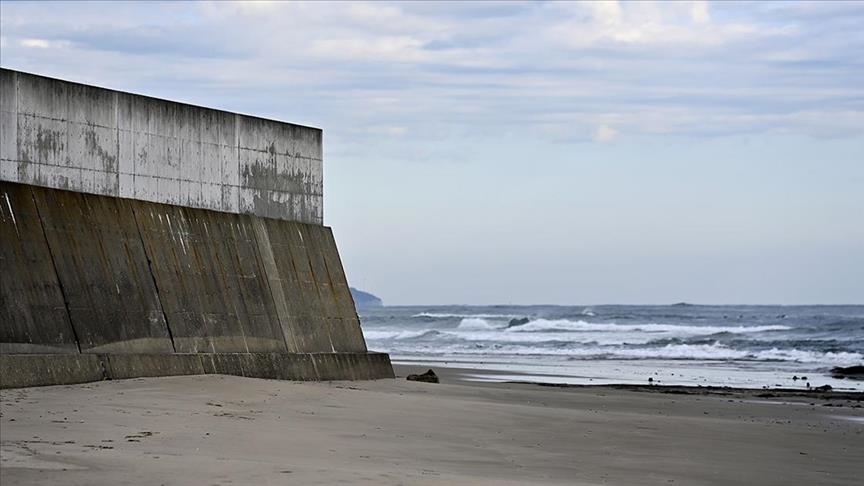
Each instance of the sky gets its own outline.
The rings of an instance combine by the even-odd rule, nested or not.
[[[0,65],[15,69],[147,95],[324,128],[325,224],[332,227],[350,284],[379,295],[387,304],[657,304],[683,302],[723,304],[811,304],[864,303],[864,26],[864,2],[663,2],[298,3],[221,1],[196,3],[0,2]]]

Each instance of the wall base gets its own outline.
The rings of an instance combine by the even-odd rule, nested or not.
[[[0,354],[0,388],[14,388],[38,386],[72,384],[114,379],[184,375],[220,374],[272,379],[304,381],[323,380],[361,380],[394,378],[393,370],[387,353],[213,353],[131,354]]]

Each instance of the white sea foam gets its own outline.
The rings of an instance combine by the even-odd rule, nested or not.
[[[854,364],[860,363],[864,359],[864,355],[860,353],[846,352],[817,352],[792,349],[781,349],[773,348],[773,349],[757,352],[754,359],[762,360],[791,361],[803,363],[823,363],[835,365]]]
[[[433,333],[438,333],[438,331],[431,329],[421,329],[423,330],[411,331],[385,330],[364,330],[363,333],[366,339],[371,341],[388,340],[396,340],[417,338],[418,337]]]
[[[508,328],[507,331],[513,332],[563,331],[586,332],[590,331],[601,332],[635,332],[658,333],[682,333],[700,335],[706,335],[726,332],[736,334],[783,330],[790,330],[789,326],[779,325],[749,326],[702,326],[663,324],[638,324],[624,325],[612,323],[589,323],[583,320],[573,321],[565,319],[554,320],[538,319],[522,325]]]
[[[668,359],[740,360],[757,361],[783,361],[803,363],[821,363],[838,364],[856,362],[862,360],[862,355],[858,353],[847,353],[819,352],[790,349],[774,349],[759,351],[748,351],[730,348],[719,344],[703,345],[674,344],[658,348],[633,348],[617,349],[609,354],[610,356],[626,358],[647,359],[651,358]]]
[[[549,348],[526,345],[500,344],[491,346],[479,346],[475,343],[464,343],[441,346],[432,343],[406,347],[399,347],[399,354],[428,353],[448,355],[487,355],[492,351],[497,357],[508,356],[555,356],[560,358],[585,359],[608,359],[631,360],[660,359],[673,360],[736,361],[777,361],[816,364],[845,365],[857,363],[864,359],[864,354],[843,352],[837,353],[775,348],[761,351],[749,351],[730,348],[719,344],[703,345],[677,344],[648,348],[643,347],[605,346],[570,348]]]
[[[433,319],[456,318],[470,318],[493,319],[510,319],[520,317],[519,315],[507,314],[490,314],[486,313],[472,314],[448,313],[435,313],[423,312],[410,316],[413,318],[429,318]]]
[[[486,318],[476,317],[466,317],[468,318],[463,318],[458,326],[458,329],[469,330],[486,330],[499,329],[505,326],[505,325],[490,323]]]

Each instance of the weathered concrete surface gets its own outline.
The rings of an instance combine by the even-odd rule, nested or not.
[[[285,342],[267,281],[261,269],[250,219],[242,216],[157,204],[133,202],[134,216],[138,223],[176,350],[180,352],[287,352]]]
[[[0,354],[0,388],[15,388],[33,386],[81,383],[111,379],[126,379],[144,377],[215,374],[298,381],[368,380],[394,377],[388,354],[380,353],[188,353],[152,354],[86,354]]]
[[[275,299],[284,303],[284,311],[298,349],[313,352],[364,352],[366,348],[354,306],[332,234],[329,228],[310,225],[286,224],[270,219],[260,221],[263,226],[257,232],[269,235],[268,239],[258,238],[259,247],[269,242],[269,248],[261,249],[261,255],[273,255],[273,263],[264,266]]]
[[[67,304],[70,319],[75,330],[82,352],[141,353],[173,352],[173,346],[135,220],[131,216],[131,202],[123,199],[87,195],[73,192],[31,187],[57,273]]]
[[[0,260],[3,278],[0,284],[0,350],[7,364],[14,354],[51,353],[39,358],[21,358],[16,383],[72,383],[99,377],[161,376],[166,374],[219,373],[294,379],[362,379],[393,375],[388,356],[366,355],[366,346],[331,230],[323,226],[322,130],[105,89],[0,68]],[[72,357],[53,362],[51,356],[67,353]],[[38,376],[38,366],[47,368],[44,376]],[[96,361],[80,354],[100,355]]]
[[[105,372],[100,356],[93,354],[7,354],[0,354],[0,388],[14,388],[23,387],[81,383],[99,381],[105,378]]]
[[[319,129],[236,114],[59,80],[2,68],[0,78],[0,180],[134,199],[317,224],[323,224],[322,133]]]
[[[206,373],[202,363],[201,355],[195,354],[187,354],[173,353],[171,354],[122,354],[100,355],[105,371],[105,379],[125,379],[141,377],[175,376],[180,375],[201,375]]]
[[[368,354],[331,230],[322,226],[72,192],[0,181],[0,253],[3,275],[0,297],[0,349],[6,357],[19,353],[82,353],[102,356],[98,361],[65,360],[49,366],[47,357],[22,362],[13,383],[77,383],[96,376],[123,377],[213,373],[269,378],[304,379],[369,379],[393,375],[387,355]],[[39,366],[47,366],[46,377],[34,378]]]
[[[69,317],[32,193],[29,187],[15,184],[3,184],[0,192],[0,284],[0,353],[78,353],[76,338]]]

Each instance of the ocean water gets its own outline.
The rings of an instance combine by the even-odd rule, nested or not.
[[[578,384],[647,383],[649,378],[658,384],[804,388],[829,384],[836,389],[864,391],[864,382],[830,378],[831,367],[864,364],[864,306],[708,306],[681,304],[666,306],[422,306],[369,308],[358,311],[369,350],[389,352],[394,363],[471,368],[470,377],[476,380],[524,380]]]

